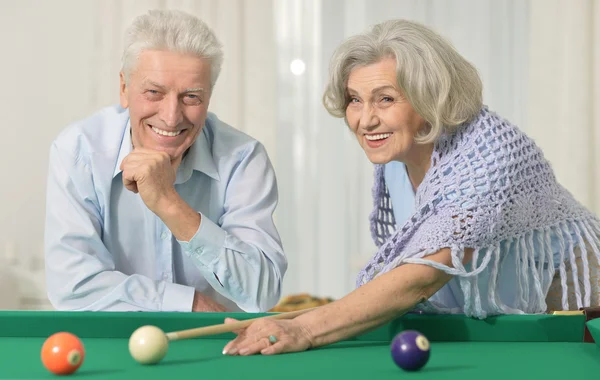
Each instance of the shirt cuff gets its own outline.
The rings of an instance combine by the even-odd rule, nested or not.
[[[201,217],[201,222],[197,232],[196,233],[189,242],[181,241],[177,240],[182,247],[191,257],[208,266],[219,256],[225,242],[227,234],[224,230],[204,215],[200,213]]]
[[[163,294],[162,311],[173,312],[188,312],[192,311],[195,291],[195,288],[173,283],[167,283]]]

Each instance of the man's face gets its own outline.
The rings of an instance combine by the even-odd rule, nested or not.
[[[143,51],[126,84],[124,74],[121,72],[120,99],[122,107],[129,108],[133,143],[134,148],[144,148],[167,152],[173,161],[179,163],[185,151],[192,145],[203,128],[207,115],[210,98],[211,70],[210,63],[204,59],[179,53],[155,50]]]

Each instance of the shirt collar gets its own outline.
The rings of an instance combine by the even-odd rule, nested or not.
[[[203,129],[194,143],[190,148],[184,158],[178,170],[176,184],[184,183],[191,178],[194,169],[201,172],[216,180],[220,180],[216,165],[211,153],[212,151],[206,127],[203,127]],[[118,175],[121,171],[120,167],[123,160],[133,149],[131,138],[131,131],[130,120],[128,120],[124,133],[113,174],[113,178]]]
[[[182,183],[188,181],[194,170],[199,171],[218,181],[220,178],[217,168],[212,155],[212,148],[207,131],[206,126],[205,126],[194,143],[189,149],[183,160],[183,161],[179,168],[177,175],[176,183]]]

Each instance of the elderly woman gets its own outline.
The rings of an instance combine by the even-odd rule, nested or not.
[[[325,106],[332,115],[344,118],[369,160],[375,164],[374,209],[371,218],[371,228],[378,250],[359,275],[356,290],[339,300],[317,308],[290,320],[261,320],[254,323],[225,346],[224,353],[229,355],[272,354],[304,350],[329,344],[366,332],[413,310],[437,313],[460,313],[477,318],[508,313],[544,313],[551,307],[567,309],[598,303],[597,276],[600,221],[580,204],[556,181],[551,168],[534,142],[511,124],[482,105],[482,85],[476,69],[439,36],[424,26],[397,19],[379,24],[367,33],[349,38],[338,48],[332,59],[330,78],[324,97]],[[552,286],[555,299],[548,299]]]

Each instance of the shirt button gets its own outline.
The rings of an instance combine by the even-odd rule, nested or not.
[[[194,251],[198,254],[202,253],[202,248],[198,248]]]
[[[163,240],[166,240],[168,236],[169,235],[165,232],[162,232],[161,237]]]

